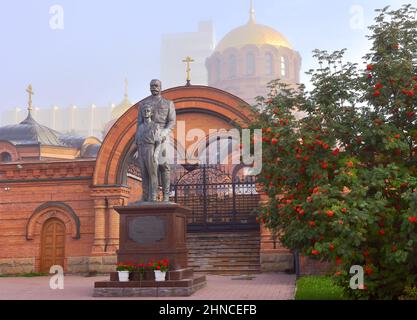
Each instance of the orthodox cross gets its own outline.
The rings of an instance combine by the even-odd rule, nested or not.
[[[32,111],[32,95],[34,95],[34,94],[33,90],[32,85],[29,85],[27,89],[26,90],[26,91],[28,94],[29,95],[28,108],[29,111]]]
[[[195,60],[194,60],[189,56],[188,56],[182,61],[185,63],[187,63],[186,74],[187,72],[187,84],[185,85],[189,86],[191,85],[190,70],[191,72],[190,63],[195,62]]]

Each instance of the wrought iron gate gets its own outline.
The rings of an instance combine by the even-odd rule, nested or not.
[[[256,221],[257,212],[256,211],[259,205],[260,196],[256,189],[256,178],[252,176],[244,177],[234,174],[227,174],[224,166],[192,165],[188,165],[176,170],[171,183],[171,201],[175,202],[190,208],[192,212],[188,219],[188,231],[215,231],[234,230],[238,229],[245,230],[259,229],[259,225]]]

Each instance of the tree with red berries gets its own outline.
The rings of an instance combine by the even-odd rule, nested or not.
[[[400,298],[408,287],[413,287],[417,282],[417,120],[417,23],[415,19],[416,9],[409,5],[390,11],[389,7],[379,10],[369,37],[373,44],[370,53],[365,56],[365,66],[361,68],[354,64],[343,62],[344,50],[331,53],[317,50],[313,53],[320,66],[309,73],[314,90],[308,91],[303,86],[293,89],[277,81],[271,83],[271,92],[267,98],[258,98],[262,109],[258,122],[254,127],[263,127],[263,170],[259,178],[270,201],[263,207],[259,219],[269,228],[277,231],[283,244],[313,258],[333,262],[336,281],[346,289],[346,293],[355,298],[380,299]],[[365,274],[365,290],[349,289],[350,269],[353,265],[363,266]],[[294,119],[294,109],[306,114],[302,119]]]

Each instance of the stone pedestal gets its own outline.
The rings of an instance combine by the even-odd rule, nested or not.
[[[118,253],[118,262],[128,262],[143,263],[148,262],[152,259],[157,260],[164,259],[168,259],[170,263],[170,267],[175,270],[187,268],[186,227],[186,217],[190,210],[175,203],[141,203],[125,207],[117,207],[113,208],[120,214],[120,243]]]
[[[195,276],[193,272],[187,265],[186,228],[187,215],[191,210],[174,203],[139,203],[128,206],[114,208],[120,215],[120,243],[117,258],[118,262],[146,263],[152,260],[168,259],[170,267],[166,282],[155,282],[152,272],[147,272],[142,280],[135,274],[131,274],[131,282],[119,282],[117,273],[112,273],[109,281],[95,282],[94,296],[120,297],[127,296],[188,296],[206,285],[206,276]]]
[[[130,282],[118,282],[118,274],[114,272],[110,274],[110,281],[96,282],[94,290],[94,297],[186,297],[191,295],[200,289],[206,286],[206,276],[198,275],[194,275],[192,269],[188,268],[174,271],[169,271],[167,274],[166,281],[156,282],[154,278],[153,272],[147,272],[144,276],[137,273],[130,274]]]

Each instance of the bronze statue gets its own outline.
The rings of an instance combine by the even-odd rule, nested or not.
[[[150,82],[150,90],[152,95],[146,99],[139,105],[138,120],[138,129],[136,133],[136,143],[138,147],[139,160],[139,164],[142,174],[143,196],[141,201],[156,201],[152,194],[153,183],[158,181],[157,175],[153,167],[144,163],[149,160],[148,155],[143,155],[142,151],[149,143],[144,144],[143,139],[148,133],[144,134],[148,129],[152,131],[151,127],[155,126],[158,130],[157,136],[154,137],[153,147],[155,148],[154,155],[156,159],[157,172],[160,174],[163,194],[163,202],[169,202],[170,186],[170,169],[167,157],[167,143],[170,134],[176,123],[176,113],[174,104],[172,101],[164,99],[161,95],[161,82],[155,79]],[[145,120],[145,111],[151,108],[152,121]],[[149,179],[145,182],[143,176]],[[159,145],[154,141],[159,140]],[[151,142],[152,138],[147,140]],[[152,132],[148,135],[152,136]],[[154,122],[154,125],[149,124]],[[144,157],[148,159],[145,161]],[[145,122],[147,123],[144,127]]]

